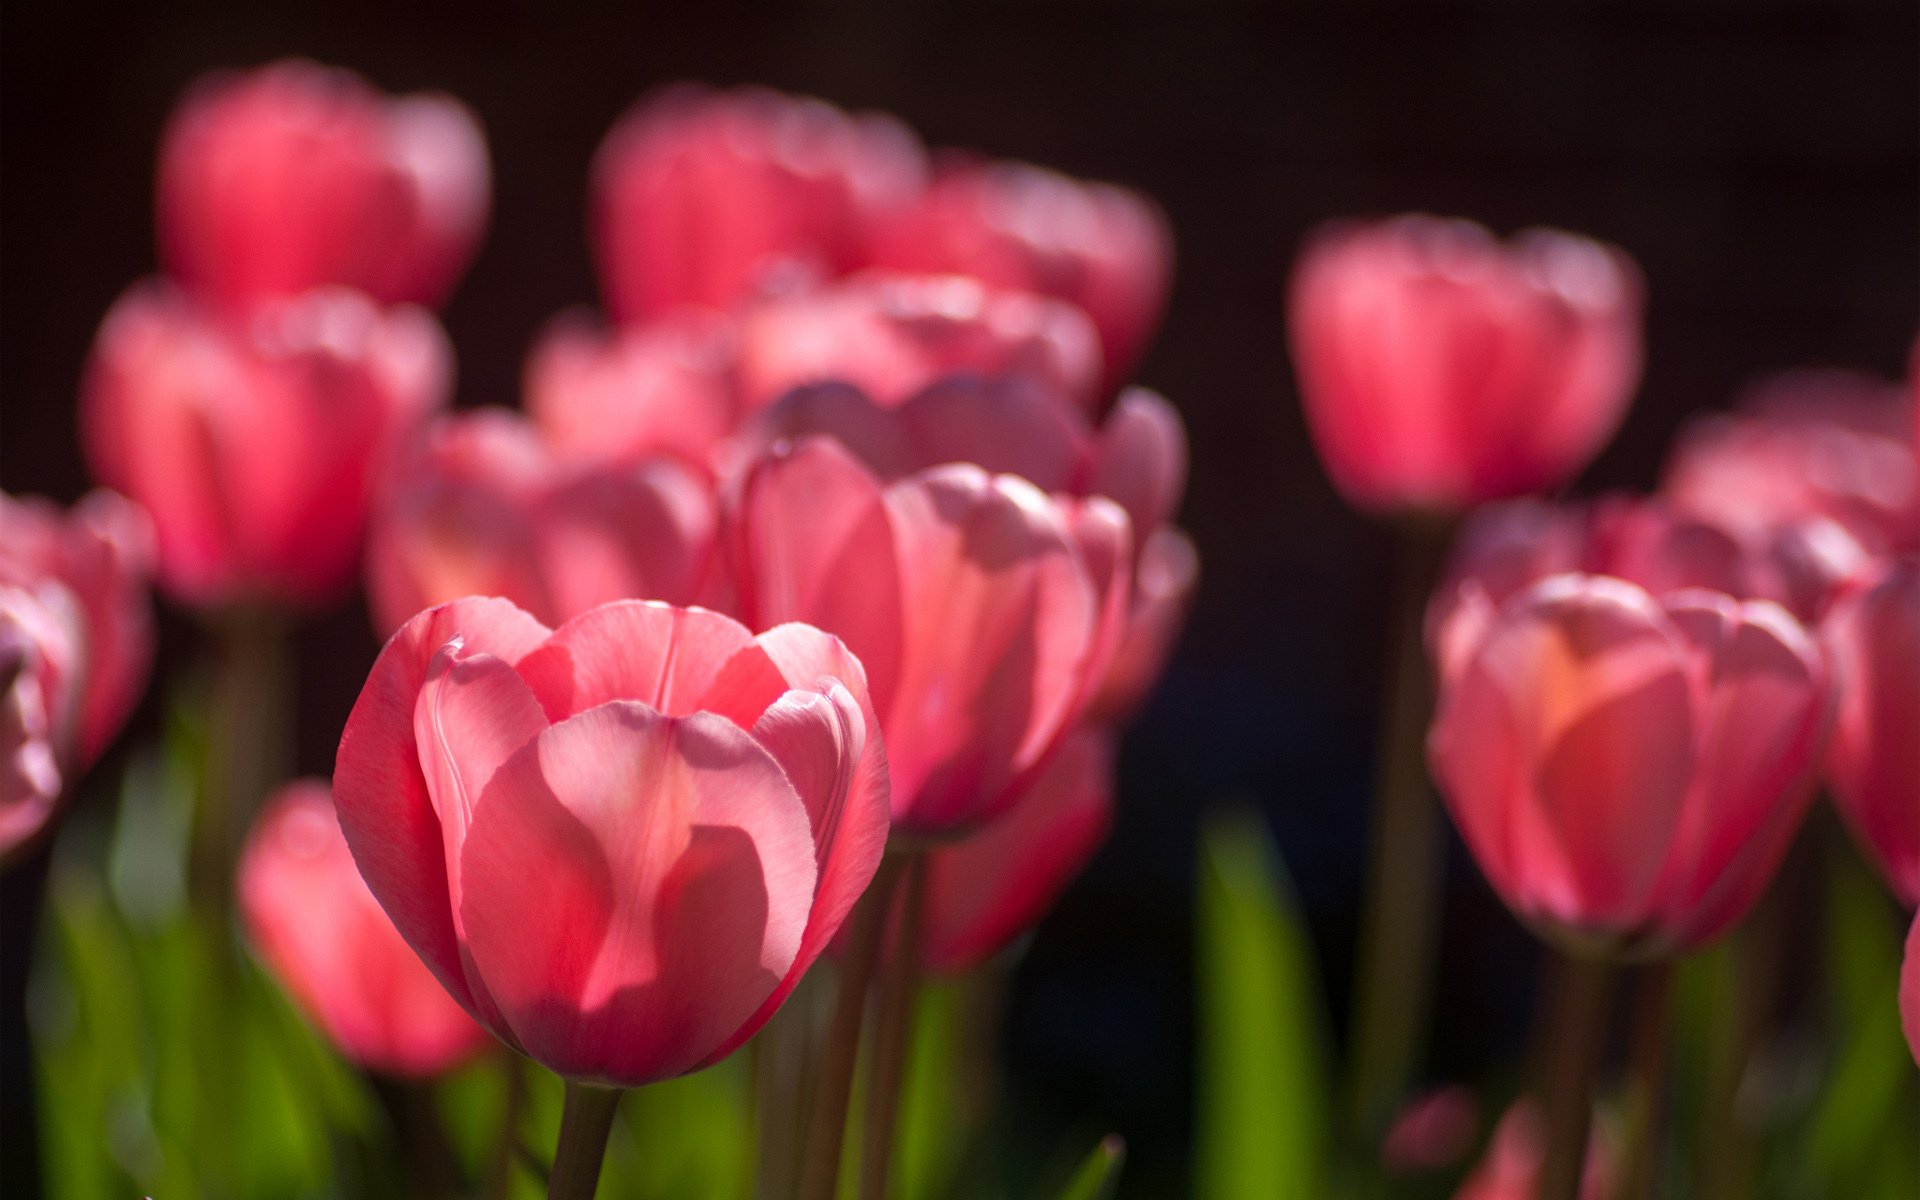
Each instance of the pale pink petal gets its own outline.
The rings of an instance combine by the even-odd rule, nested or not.
[[[591,609],[556,629],[547,643],[521,661],[518,667],[552,720],[559,720],[612,700],[636,700],[669,717],[693,713],[732,656],[753,644],[752,634],[732,618],[700,608],[683,609],[657,602],[622,601]]]

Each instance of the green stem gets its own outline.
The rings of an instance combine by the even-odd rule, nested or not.
[[[818,1089],[808,1120],[798,1193],[800,1200],[835,1200],[856,1056],[868,989],[878,957],[901,868],[900,858],[890,854],[883,862],[856,910],[840,972],[838,992],[820,1058]]]
[[[291,724],[290,673],[283,620],[277,612],[263,607],[241,607],[221,613],[212,630],[214,637],[212,678],[208,701],[208,751],[204,789],[194,831],[192,880],[195,893],[209,910],[223,915],[230,907],[231,880],[240,837],[271,788],[286,777],[287,731]]]
[[[1596,1079],[1604,1055],[1615,970],[1610,963],[1564,955],[1559,961],[1547,1057],[1545,1087],[1547,1146],[1539,1178],[1539,1200],[1577,1200],[1584,1172]]]
[[[513,1170],[516,1154],[522,1144],[520,1128],[527,1090],[526,1065],[516,1053],[503,1050],[499,1057],[506,1075],[506,1087],[499,1139],[494,1149],[494,1159],[489,1169],[485,1193],[489,1200],[508,1200],[512,1191]]]
[[[753,1117],[758,1157],[755,1193],[758,1200],[793,1200],[798,1183],[804,1136],[818,1085],[817,1043],[825,1025],[821,1001],[828,998],[823,988],[824,972],[810,973],[748,1047],[753,1067]]]
[[[567,1081],[560,1128],[548,1185],[548,1200],[592,1200],[596,1191],[609,1134],[623,1092],[619,1090]]]
[[[905,889],[896,937],[881,985],[871,1059],[861,1151],[860,1195],[863,1200],[886,1200],[901,1093],[910,1046],[921,978],[926,852],[917,850],[907,859]]]
[[[1345,1098],[1348,1133],[1362,1153],[1370,1156],[1388,1119],[1409,1085],[1427,1031],[1440,906],[1441,822],[1425,767],[1425,742],[1433,695],[1424,646],[1424,614],[1449,544],[1452,524],[1409,526],[1403,533],[1394,597],[1394,634],[1390,683],[1382,715],[1379,764],[1371,830],[1351,1028],[1352,1046]]]
[[[1670,962],[1660,961],[1641,967],[1635,990],[1631,1031],[1628,1131],[1617,1193],[1619,1200],[1652,1200],[1660,1194],[1659,1181],[1667,1096],[1673,968]]]

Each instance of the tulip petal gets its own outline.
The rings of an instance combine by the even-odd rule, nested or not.
[[[612,700],[637,700],[670,717],[691,714],[731,658],[754,643],[750,631],[732,618],[701,608],[681,608],[653,601],[621,601],[594,608],[559,627],[543,647],[528,655],[518,666],[551,719],[557,721]]]

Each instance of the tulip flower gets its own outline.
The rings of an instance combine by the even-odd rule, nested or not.
[[[1085,311],[1099,331],[1106,370],[1105,390],[1111,392],[1129,373],[1157,328],[1170,282],[1173,252],[1171,231],[1165,216],[1147,196],[1115,185],[1082,182],[1025,162],[985,161],[954,153],[939,164],[933,180],[916,204],[882,223],[875,237],[874,264],[895,269],[965,275],[993,286],[1057,297]]]
[[[1519,591],[1499,605],[1468,603],[1445,620],[1436,713],[1428,741],[1433,774],[1467,845],[1492,886],[1518,916],[1550,937],[1585,953],[1644,956],[1680,952],[1710,940],[1744,915],[1772,875],[1808,803],[1830,717],[1827,668],[1814,640],[1779,606],[1695,588],[1655,596],[1623,579],[1558,573]]]
[[[191,89],[169,122],[161,148],[158,184],[158,223],[162,263],[171,277],[214,304],[236,310],[331,284],[356,288],[381,303],[436,303],[445,298],[483,232],[489,201],[488,158],[483,135],[470,110],[449,96],[432,92],[389,98],[349,71],[288,59],[251,71],[210,74]]]
[[[1399,1110],[1381,1144],[1381,1163],[1390,1173],[1407,1174],[1443,1169],[1459,1161],[1471,1147],[1481,1122],[1480,1105],[1471,1088],[1455,1084],[1435,1088],[1411,1099]]]
[[[558,623],[613,599],[658,599],[682,605],[705,597],[715,563],[716,514],[711,482],[671,457],[626,464],[569,464],[554,455],[525,420],[502,409],[442,417],[400,466],[379,504],[369,537],[367,576],[370,603],[378,628],[388,633],[425,608],[473,593],[509,598],[543,622]]]
[[[363,881],[341,833],[328,785],[310,778],[281,787],[260,813],[242,851],[236,889],[242,918],[257,952],[298,1005],[345,1055],[370,1069],[401,1076],[426,1077],[452,1069],[473,1056],[490,1038],[458,1005],[402,938]]]
[[[1920,917],[1917,917],[1910,931],[1906,943],[1898,997],[1902,1025],[1908,1045],[1917,1065],[1920,1065]]]
[[[732,385],[733,339],[730,323],[707,314],[686,311],[673,317],[609,333],[595,330],[576,319],[561,318],[544,336],[529,357],[525,377],[526,407],[555,451],[572,459],[626,462],[657,454],[671,454],[707,470],[716,445],[733,431],[739,412]]]
[[[1524,232],[1503,246],[1478,224],[1405,215],[1375,224],[1328,226],[1314,235],[1300,257],[1289,289],[1289,338],[1308,424],[1331,480],[1351,504],[1373,511],[1455,513],[1483,502],[1545,490],[1564,482],[1585,466],[1618,426],[1639,373],[1641,354],[1641,285],[1635,265],[1618,249],[1569,234],[1540,230]]]
[[[1454,1195],[1454,1200],[1535,1200],[1546,1153],[1544,1122],[1532,1101],[1521,1100],[1508,1110],[1497,1126],[1482,1161]],[[1614,1194],[1615,1165],[1612,1145],[1597,1127],[1590,1136],[1579,1191],[1580,1200],[1602,1200]]]
[[[957,975],[987,960],[1040,920],[1099,847],[1111,823],[1114,745],[1111,735],[1090,727],[1071,733],[1008,810],[966,838],[928,854],[922,954],[928,968]]]
[[[1851,371],[1804,371],[1776,377],[1751,390],[1733,413],[1695,418],[1679,434],[1666,467],[1663,490],[1681,510],[1757,536],[1793,536],[1797,530],[1835,524],[1873,553],[1920,549],[1920,467],[1912,451],[1909,402],[1899,385]]]
[[[724,1058],[766,1021],[833,935],[875,871],[887,840],[888,770],[862,667],[836,639],[806,626],[786,624],[755,637],[734,621],[706,610],[632,601],[602,605],[552,630],[504,600],[465,598],[414,616],[386,643],[348,720],[337,757],[334,787],[341,826],[367,884],[404,937],[462,1007],[507,1043],[575,1082],[625,1088],[680,1075]]]
[[[898,828],[915,837],[948,837],[970,830],[1007,809],[1084,709],[1107,666],[1124,617],[1131,530],[1125,512],[1102,496],[1083,501],[1049,496],[1027,480],[961,461],[912,472],[891,480],[864,465],[836,440],[815,436],[778,444],[746,471],[724,523],[742,617],[756,627],[802,619],[841,636],[866,668],[893,770],[893,818]]]
[[[760,409],[798,386],[828,382],[851,383],[881,405],[896,404],[942,377],[958,373],[1031,379],[1089,411],[1099,400],[1102,370],[1099,335],[1084,313],[1070,304],[1030,293],[993,288],[963,276],[867,272],[812,293],[770,299],[751,308],[743,317],[736,375],[746,411]]]
[[[1887,562],[1878,580],[1841,596],[1822,623],[1821,634],[1835,670],[1839,710],[1826,761],[1826,778],[1837,805],[1861,844],[1908,906],[1920,905],[1920,558],[1909,556]]]
[[[114,305],[96,339],[82,398],[83,441],[97,476],[144,505],[156,525],[160,580],[175,597],[198,607],[261,599],[308,605],[329,599],[352,581],[373,484],[400,442],[448,394],[451,352],[435,320],[418,308],[377,309],[358,294],[327,289],[262,309],[241,326],[219,322],[176,290],[150,283],[137,286]]]
[[[654,318],[681,304],[719,310],[784,283],[837,277],[865,263],[872,224],[913,200],[925,179],[925,153],[911,131],[893,118],[870,114],[852,116],[818,100],[750,88],[725,93],[683,84],[648,96],[618,122],[597,153],[592,179],[594,239],[608,309],[625,323]]]
[[[113,493],[95,491],[66,514],[45,501],[0,495],[0,859],[43,829],[73,776],[96,760],[137,701],[151,661],[153,636],[145,585],[151,557],[151,534],[144,513]]]

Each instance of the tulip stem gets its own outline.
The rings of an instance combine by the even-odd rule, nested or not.
[[[1609,1010],[1615,975],[1612,965],[1598,960],[1566,955],[1560,958],[1556,974],[1544,1085],[1548,1141],[1539,1179],[1539,1200],[1577,1200],[1584,1173],[1591,1121],[1594,1087],[1606,1046]]]
[[[902,864],[897,855],[886,856],[855,912],[839,974],[838,992],[820,1057],[818,1090],[808,1119],[798,1196],[802,1200],[835,1200],[855,1063],[869,985],[876,966]]]
[[[566,1085],[559,1134],[548,1184],[548,1200],[592,1200],[596,1190],[607,1143],[622,1091],[569,1081]]]
[[[513,1170],[516,1154],[523,1146],[520,1130],[527,1092],[526,1063],[513,1051],[501,1050],[500,1060],[505,1076],[505,1091],[499,1140],[494,1149],[494,1159],[489,1169],[485,1195],[491,1200],[508,1200],[512,1192]]]
[[[1425,765],[1425,741],[1434,692],[1426,663],[1423,628],[1425,610],[1450,542],[1452,523],[1409,525],[1402,534],[1394,595],[1391,678],[1384,705],[1350,1034],[1351,1044],[1345,1100],[1349,1133],[1361,1155],[1371,1158],[1387,1118],[1408,1087],[1426,1033],[1438,922],[1442,832]]]
[[[1628,1129],[1617,1194],[1620,1200],[1651,1200],[1661,1193],[1659,1182],[1668,1079],[1667,1074],[1672,985],[1672,965],[1663,959],[1640,968],[1634,994],[1631,1030]]]
[[[886,1200],[901,1092],[917,1006],[921,973],[926,851],[915,851],[906,859],[904,888],[897,934],[880,985],[868,1079],[865,1126],[861,1142],[860,1200]]]
[[[197,893],[215,912],[226,913],[239,835],[272,786],[284,777],[285,733],[293,717],[287,690],[289,673],[283,625],[279,614],[265,607],[237,607],[222,614],[214,630],[213,675],[209,697],[208,757],[205,770],[205,787],[194,833],[194,883]]]

